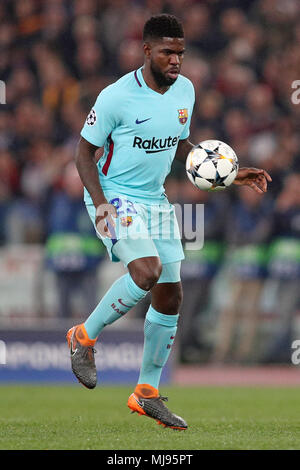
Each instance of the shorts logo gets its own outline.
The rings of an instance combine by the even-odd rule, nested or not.
[[[96,113],[94,109],[92,109],[87,117],[86,121],[87,125],[92,126],[96,123],[97,118]]]
[[[179,122],[183,125],[187,122],[188,116],[188,109],[186,108],[182,109],[178,109],[178,116]]]
[[[125,217],[121,217],[121,225],[127,227],[132,224],[133,220],[132,216],[127,216]]]

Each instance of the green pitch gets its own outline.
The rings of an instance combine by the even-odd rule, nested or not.
[[[128,396],[133,390],[129,387],[115,387],[99,386],[94,390],[90,391],[81,386],[48,386],[0,386],[0,449],[80,449],[135,450],[148,449],[152,450],[237,449],[300,449],[300,419],[299,390],[295,388],[254,388],[162,387],[161,394],[169,396],[169,408],[186,419],[190,428],[186,431],[176,431],[158,426],[154,420],[131,413],[126,404]]]

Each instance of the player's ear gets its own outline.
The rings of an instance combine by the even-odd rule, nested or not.
[[[152,51],[151,44],[149,42],[145,42],[143,45],[144,54],[148,59],[151,55],[151,49]]]

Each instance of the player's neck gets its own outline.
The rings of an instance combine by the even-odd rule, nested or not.
[[[159,86],[155,80],[155,79],[149,68],[146,68],[145,65],[142,69],[142,74],[145,82],[147,86],[153,90],[158,93],[163,94],[171,87],[169,86]]]

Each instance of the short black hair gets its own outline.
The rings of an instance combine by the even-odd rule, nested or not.
[[[181,23],[174,15],[166,14],[161,14],[153,16],[145,23],[143,33],[143,40],[146,41],[152,39],[159,39],[164,37],[179,38],[184,38],[184,34],[183,27]]]

